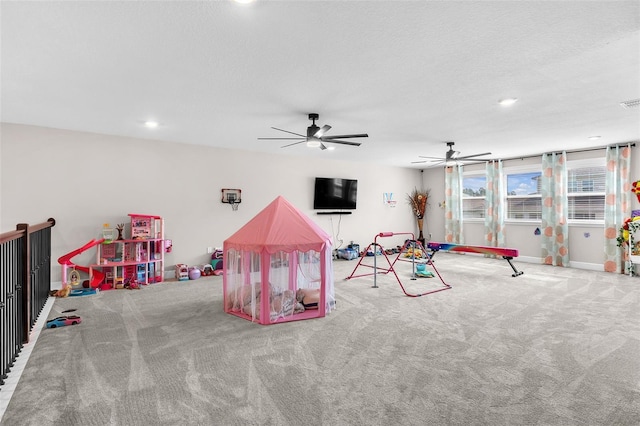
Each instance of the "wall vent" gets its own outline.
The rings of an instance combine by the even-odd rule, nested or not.
[[[620,104],[623,108],[628,109],[640,106],[640,99],[634,99],[636,100],[631,100],[623,102],[620,103]]]

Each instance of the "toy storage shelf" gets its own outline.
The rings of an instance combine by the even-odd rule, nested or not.
[[[162,218],[157,216],[137,215],[130,214],[131,220],[131,234],[133,238],[108,241],[97,246],[96,259],[95,264],[89,265],[89,274],[92,279],[94,270],[102,272],[105,277],[100,287],[102,290],[124,288],[127,283],[134,282],[145,285],[164,281],[164,254],[165,250],[164,235],[164,226]]]

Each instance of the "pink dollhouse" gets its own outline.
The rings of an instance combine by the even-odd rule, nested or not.
[[[323,317],[335,307],[331,237],[309,218],[298,210],[284,198],[279,196],[239,230],[226,240],[223,245],[224,258],[223,287],[225,312],[265,325],[282,322]]]

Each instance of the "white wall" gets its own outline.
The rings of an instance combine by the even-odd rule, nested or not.
[[[445,230],[444,209],[438,205],[444,202],[445,196],[444,168],[439,167],[424,169],[423,173],[423,188],[430,190],[428,204],[425,215],[426,217],[424,231],[425,238],[428,239],[430,233],[431,235],[431,240],[440,242],[444,241]]]
[[[0,127],[1,151],[0,193],[2,198],[0,232],[14,230],[17,223],[41,223],[51,216],[57,220],[52,232],[52,256],[56,265],[57,258],[100,236],[103,224],[128,223],[128,213],[160,215],[165,219],[166,238],[173,239],[173,252],[166,256],[165,270],[172,270],[175,263],[200,264],[208,262],[207,247],[221,247],[225,240],[280,194],[314,220],[345,247],[353,240],[365,248],[379,231],[418,232],[405,195],[422,182],[420,172],[414,169],[384,167],[319,159],[314,161],[283,155],[271,155],[201,146],[110,136],[3,123]],[[313,209],[313,183],[316,176],[358,179],[358,206],[352,215],[320,216]],[[242,202],[237,212],[220,202],[222,188],[241,188]],[[87,265],[94,262],[95,250],[89,251],[73,259],[78,265]],[[384,192],[392,192],[398,203],[394,209],[383,205]],[[402,244],[402,239],[392,238],[381,242],[386,246]],[[60,268],[53,267],[51,280],[60,281]]]
[[[444,210],[438,206],[444,199],[444,173],[442,167],[420,170],[376,166],[319,159],[312,161],[287,155],[270,155],[192,145],[136,139],[10,124],[0,124],[0,232],[11,231],[19,222],[40,223],[52,216],[58,222],[53,229],[52,255],[54,260],[100,235],[103,223],[117,224],[128,221],[128,213],[163,215],[166,222],[166,237],[174,241],[174,251],[166,257],[166,270],[172,270],[175,263],[202,264],[209,260],[205,248],[218,246],[277,196],[282,195],[307,214],[344,246],[353,241],[365,248],[380,231],[417,232],[417,227],[405,197],[415,187],[431,190],[423,234],[435,241],[444,241]],[[358,178],[358,208],[351,216],[319,216],[312,210],[313,180],[315,176]],[[573,267],[601,268],[603,257],[603,226],[571,226],[570,231],[570,258]],[[533,234],[538,224],[506,224],[506,246],[519,248],[521,259],[540,260],[540,237]],[[220,202],[220,188],[242,188],[243,201],[237,212]],[[483,245],[483,224],[465,224],[465,243]],[[639,180],[640,152],[636,147],[632,152],[631,180]],[[77,264],[85,265],[93,262],[94,250],[74,258]],[[397,203],[394,209],[383,205],[384,192],[392,192]],[[385,247],[401,245],[404,237],[379,240]],[[601,152],[573,154],[570,159],[605,154]],[[60,269],[53,268],[53,281],[60,281]],[[640,204],[634,196],[631,209],[640,209]]]

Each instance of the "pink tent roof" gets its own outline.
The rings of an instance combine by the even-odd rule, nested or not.
[[[261,252],[265,250],[269,253],[274,253],[279,251],[290,252],[297,250],[304,252],[311,250],[321,252],[323,248],[331,246],[331,237],[308,217],[297,209],[282,196],[278,197],[235,233],[224,242],[225,251],[230,248],[245,251]]]

